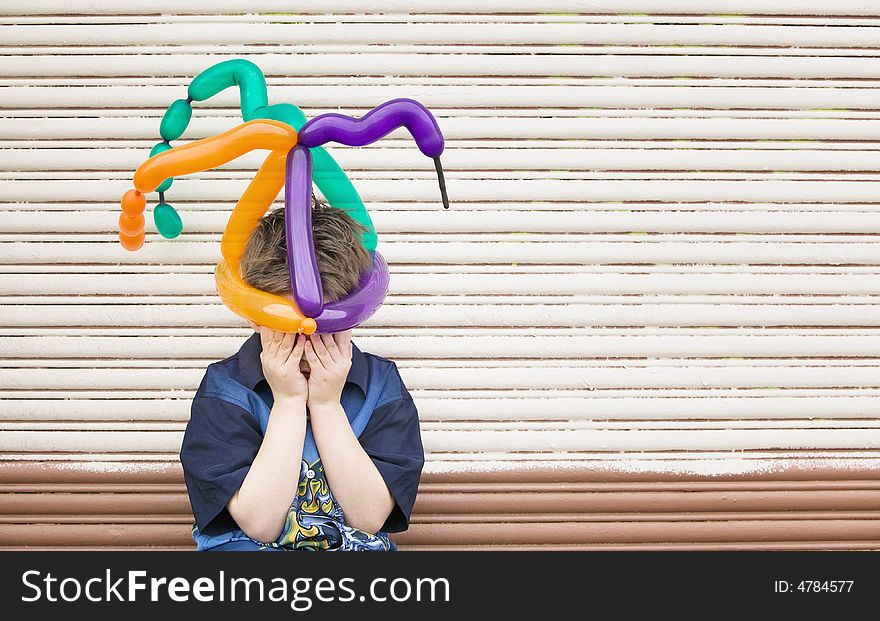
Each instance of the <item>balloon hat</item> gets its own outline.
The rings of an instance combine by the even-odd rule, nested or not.
[[[440,158],[445,143],[435,118],[422,104],[410,99],[396,99],[381,104],[359,119],[339,114],[324,114],[307,121],[301,110],[292,104],[268,105],[265,77],[257,66],[249,61],[237,59],[218,63],[199,74],[188,87],[187,98],[174,101],[164,115],[159,129],[163,140],[154,146],[149,157],[134,173],[134,187],[122,197],[122,213],[119,218],[119,239],[123,247],[134,252],[142,247],[145,238],[144,227],[145,193],[159,191],[159,202],[153,209],[154,224],[165,238],[175,238],[182,230],[182,220],[164,196],[175,177],[212,169],[255,149],[269,150],[269,154],[235,206],[223,234],[221,244],[222,259],[215,268],[215,283],[220,298],[233,312],[260,325],[287,332],[329,333],[347,330],[365,321],[380,307],[388,291],[389,276],[386,261],[376,249],[377,236],[365,206],[345,173],[321,145],[331,142],[357,147],[373,143],[401,126],[409,130],[422,154],[434,159],[444,208],[449,208]],[[331,205],[344,210],[366,229],[360,240],[373,259],[372,269],[362,275],[357,288],[338,301],[325,303],[312,235],[311,197],[313,180]],[[247,240],[284,186],[287,255],[293,300],[251,287],[240,276],[240,263]],[[183,134],[192,116],[191,101],[203,101],[233,85],[239,86],[243,123],[221,134],[176,147],[169,143]]]

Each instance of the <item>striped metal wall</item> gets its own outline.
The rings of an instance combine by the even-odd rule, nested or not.
[[[712,2],[680,1],[278,1],[4,1],[0,12],[0,547],[122,545],[135,532],[150,546],[186,546],[189,515],[176,461],[191,396],[207,364],[233,353],[250,331],[217,300],[212,285],[220,235],[232,206],[259,164],[255,155],[176,184],[168,196],[185,220],[182,238],[163,241],[149,225],[145,249],[127,254],[115,240],[118,200],[156,139],[163,110],[201,69],[226,58],[248,57],[267,73],[270,102],[294,101],[311,117],[330,110],[358,116],[391,97],[414,97],[433,109],[448,139],[444,162],[453,209],[439,210],[433,168],[402,132],[367,149],[332,149],[370,206],[393,277],[386,305],[354,336],[361,348],[395,359],[418,404],[429,462],[413,528],[401,540],[413,547],[582,545],[760,547],[880,547],[880,368],[880,215],[876,207],[880,191],[880,6],[872,2]],[[187,137],[203,138],[238,124],[237,97],[230,92],[197,107]]]

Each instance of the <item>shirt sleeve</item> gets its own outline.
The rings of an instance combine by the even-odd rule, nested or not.
[[[376,409],[359,439],[364,450],[378,469],[395,500],[395,505],[381,530],[387,532],[399,532],[407,530],[410,516],[418,490],[419,481],[424,463],[424,452],[421,440],[417,409],[410,395],[404,388],[402,397],[385,404]]]
[[[217,398],[197,395],[192,403],[191,416],[186,428],[180,452],[185,481],[193,513],[200,532],[209,535],[225,532],[238,527],[227,509],[226,505],[241,485],[261,445],[262,437],[257,423],[249,412],[239,406]]]

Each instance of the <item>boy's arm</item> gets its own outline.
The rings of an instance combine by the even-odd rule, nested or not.
[[[248,536],[259,541],[268,542],[275,541],[281,533],[298,485],[303,444],[306,431],[305,400],[294,401],[276,400],[272,408],[265,435],[260,448],[241,486],[228,503],[228,510],[239,526]]]
[[[380,530],[393,509],[395,501],[382,476],[355,436],[342,405],[338,401],[334,404],[319,404],[309,408],[312,428],[327,479],[333,494],[344,509],[345,520],[350,526],[369,533],[375,533]]]
[[[344,510],[346,521],[350,526],[369,533],[375,533],[380,530],[394,507],[395,500],[382,476],[355,436],[340,401],[341,394],[351,363],[350,331],[336,335],[311,335],[305,346],[305,356],[310,365],[309,392],[308,403],[312,430],[330,488]]]
[[[259,541],[274,542],[281,533],[298,485],[306,425],[307,382],[299,369],[304,339],[296,339],[294,334],[285,334],[260,328],[263,349],[261,360],[265,377],[272,390],[274,401],[265,435],[260,448],[241,486],[227,505],[229,512],[243,531],[250,537]],[[299,341],[293,346],[293,340]]]

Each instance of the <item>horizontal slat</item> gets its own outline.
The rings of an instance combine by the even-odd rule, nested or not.
[[[737,149],[689,149],[684,145],[671,149],[655,148],[640,150],[633,148],[597,149],[503,149],[495,144],[493,149],[455,149],[444,158],[444,167],[449,170],[640,170],[677,170],[764,171],[770,169],[778,171],[880,171],[880,150],[845,150],[846,158],[828,162],[828,152],[819,149],[813,150],[766,151],[741,147]],[[136,169],[149,153],[142,149],[2,149],[0,153],[0,169],[12,171],[71,170],[101,170],[128,171]],[[424,168],[424,163],[415,149],[342,150],[337,160],[345,170],[400,170]],[[242,158],[226,168],[243,169],[257,169],[265,157],[262,153]]]
[[[875,295],[880,289],[880,268],[874,273],[822,273],[815,267],[809,272],[784,272],[785,266],[776,268],[780,273],[761,273],[742,266],[742,273],[711,271],[711,266],[704,267],[708,274],[691,270],[678,273],[660,272],[656,268],[643,273],[628,273],[624,267],[603,273],[563,271],[542,267],[540,273],[522,272],[523,267],[509,268],[514,273],[477,272],[441,273],[405,273],[396,268],[390,286],[391,295],[483,295],[698,295]],[[132,293],[132,275],[120,273],[40,273],[30,265],[18,267],[15,273],[0,273],[0,296],[46,295],[47,304],[57,295],[122,295]],[[137,291],[143,295],[213,295],[215,291],[213,273],[143,273],[137,273]],[[460,270],[462,266],[449,266],[450,271]],[[840,270],[856,272],[849,266]],[[117,266],[106,266],[107,271]]]
[[[420,79],[412,84],[399,84],[404,80],[374,79],[381,85],[345,84],[345,77],[339,76],[330,84],[272,85],[272,102],[295,102],[302,107],[338,105],[363,107],[364,102],[378,102],[397,97],[415,97],[428,106],[484,107],[486,101],[496,101],[499,108],[552,106],[582,108],[587,101],[591,106],[639,110],[639,117],[644,115],[643,108],[741,109],[774,110],[877,109],[875,88],[860,88],[847,82],[847,88],[830,88],[826,79],[822,88],[809,88],[797,81],[790,81],[784,88],[755,85],[748,88],[726,88],[721,85],[700,84],[696,78],[675,86],[654,83],[646,86],[586,84],[579,80],[559,87],[556,80],[525,79],[523,84],[509,85],[510,79],[496,78],[501,83],[477,84],[456,84],[447,78],[435,85]],[[123,107],[154,108],[158,114],[185,91],[185,81],[176,86],[152,85],[148,87],[118,84],[113,80],[93,80],[87,98],[83,100],[84,86],[71,85],[72,79],[62,79],[58,85],[47,86],[28,80],[26,86],[10,85],[5,89],[0,108],[37,110],[80,106],[88,110]],[[831,119],[809,124],[793,119],[781,124],[776,120],[756,119],[720,126],[708,121],[697,123],[690,119],[676,124],[677,119],[646,119],[625,129],[626,123],[611,123],[604,132],[598,123],[588,126],[589,134],[583,131],[584,124],[573,123],[568,132],[560,124],[555,137],[562,138],[617,136],[645,137],[657,132],[656,127],[667,126],[678,137],[694,138],[727,135],[734,132],[754,139],[763,133],[769,138],[780,138],[787,128],[792,135],[797,128],[802,134],[790,138],[859,140],[859,121]],[[120,128],[111,118],[106,128],[95,137],[145,138],[156,135],[155,122],[137,122],[132,129]],[[27,138],[51,135],[38,122],[33,134],[20,124],[17,131],[10,129],[11,121],[0,124],[0,136]],[[238,107],[238,95],[227,91],[200,105],[206,107]],[[474,130],[470,137],[491,137],[490,131],[510,133],[512,123],[506,123],[504,130],[495,122],[481,132]],[[89,137],[80,132],[72,133],[60,132],[58,137]],[[548,119],[537,138],[547,138],[546,128],[555,124]],[[876,140],[877,130],[862,138]],[[714,127],[728,133],[706,133]],[[200,117],[197,113],[193,126],[198,127]],[[833,116],[833,112],[823,112],[820,117]]]
[[[830,47],[835,48],[880,48],[880,27],[863,26],[858,28],[834,25],[802,25],[798,27],[754,24],[650,24],[628,23],[540,22],[541,16],[525,18],[524,24],[499,22],[489,16],[476,16],[467,22],[457,21],[446,22],[440,15],[431,23],[409,23],[404,27],[394,23],[363,23],[350,16],[339,16],[336,23],[323,23],[319,21],[293,22],[282,16],[254,16],[230,28],[221,20],[203,20],[195,28],[192,21],[166,14],[160,23],[147,16],[120,19],[130,22],[124,24],[102,23],[98,30],[88,19],[76,24],[50,24],[4,25],[3,46],[51,46],[60,49],[93,45],[118,46],[134,55],[143,46],[185,46],[214,45],[222,38],[225,48],[246,44],[258,44],[262,46],[288,45],[293,42],[307,50],[310,46],[329,45],[352,49],[362,46],[394,46],[408,44],[448,46],[462,44],[550,46],[569,46],[576,44],[594,46],[746,46],[792,48]]]
[[[743,421],[742,424],[771,428],[786,425],[786,419],[798,419],[798,425],[832,427],[848,424],[842,419],[876,419],[880,413],[877,394],[849,396],[841,389],[833,396],[712,396],[700,393],[687,397],[648,395],[640,397],[600,397],[588,399],[571,391],[569,397],[531,395],[513,391],[490,399],[463,390],[456,398],[432,397],[414,388],[413,392],[421,421],[447,421],[504,420],[514,418],[533,421],[542,420],[673,420],[668,425],[692,426],[699,425],[710,426],[710,421]],[[0,398],[0,421],[29,421],[35,425],[42,421],[187,421],[190,415],[191,391],[177,399],[153,398],[141,395],[115,395],[108,391],[102,399],[79,398],[72,392],[59,399],[33,399],[7,394]],[[850,423],[871,425],[876,423],[868,420]],[[697,418],[702,422],[687,423]]]
[[[612,304],[597,306],[583,304],[533,305],[443,305],[439,302],[433,304],[385,305],[363,325],[369,327],[407,326],[434,327],[498,327],[614,326],[623,327],[636,325],[659,326],[872,326],[880,324],[880,307],[867,304],[843,305],[826,305],[814,304],[797,306],[754,304]],[[4,321],[7,326],[50,327],[75,324],[85,326],[136,326],[145,323],[158,326],[243,326],[245,322],[219,303],[212,304],[120,305],[23,304],[3,306]]]
[[[569,480],[569,475],[583,468],[604,473],[606,480],[616,480],[620,477],[651,474],[654,480],[676,479],[683,476],[738,477],[746,476],[759,478],[782,463],[788,464],[793,478],[802,479],[818,471],[823,479],[842,468],[856,478],[872,478],[870,474],[877,466],[877,451],[817,450],[809,451],[761,451],[757,452],[705,451],[695,454],[670,452],[576,453],[504,453],[486,452],[475,454],[469,452],[436,454],[424,465],[423,476],[447,476],[468,478],[474,472],[488,473],[497,480],[514,480],[523,474],[539,469],[549,470],[554,475],[541,480]],[[111,473],[134,472],[146,462],[170,466],[179,465],[179,455],[164,452],[36,453],[0,454],[0,462],[14,466],[46,466],[75,469],[85,464],[90,470]]]
[[[643,200],[673,202],[737,201],[834,203],[841,202],[870,204],[877,197],[877,182],[830,180],[825,181],[764,179],[761,183],[741,181],[691,179],[687,180],[654,179],[645,181],[634,179],[575,180],[553,179],[522,180],[512,184],[509,180],[487,179],[479,180],[449,178],[448,182],[451,202],[496,201],[520,200],[525,196],[539,197],[543,201],[560,201],[573,203],[599,201],[638,201]],[[109,180],[4,180],[4,197],[7,202],[32,201],[116,201],[131,185],[131,180]],[[438,190],[434,179],[410,180],[410,174],[402,174],[395,180],[358,180],[358,189],[364,201],[430,201],[439,206]],[[174,194],[179,200],[228,200],[238,195],[247,185],[247,180],[193,179],[181,184]]]
[[[675,57],[617,54],[612,56],[558,55],[434,54],[419,55],[386,53],[362,54],[304,54],[298,55],[265,53],[254,58],[265,73],[293,76],[348,76],[360,74],[393,74],[401,76],[415,76],[427,74],[453,76],[559,76],[574,77],[617,76],[635,77],[658,76],[705,77],[838,78],[877,79],[880,71],[872,58],[850,57],[786,57],[752,56],[746,64],[737,56],[681,56]],[[85,66],[89,76],[186,76],[195,75],[219,59],[217,54],[205,55],[171,56],[158,63],[148,57],[130,56],[20,56],[13,62],[0,62],[0,77],[39,77],[83,75]]]
[[[634,362],[617,363],[613,366],[542,367],[531,361],[521,367],[466,366],[463,362],[458,368],[426,367],[411,368],[401,365],[401,374],[408,387],[415,389],[609,389],[638,388],[711,388],[879,387],[880,381],[877,366],[848,365],[844,362],[832,365],[824,361],[812,361],[812,366],[794,366],[790,363],[776,362],[776,366],[766,366],[725,363],[714,366],[665,366],[661,364],[640,365]],[[19,390],[66,389],[75,386],[80,390],[137,388],[142,389],[194,389],[203,376],[203,370],[183,368],[119,368],[115,369],[37,368],[9,368],[3,370],[4,384]]]
[[[699,452],[704,451],[818,450],[880,450],[880,429],[797,429],[771,430],[766,429],[670,430],[596,430],[527,428],[524,423],[521,429],[484,429],[487,424],[456,431],[424,429],[421,435],[426,454],[443,453],[539,453],[557,452],[564,453],[667,451]],[[179,452],[183,436],[183,431],[114,430],[104,431],[91,429],[84,431],[57,430],[19,431],[5,429],[0,440],[0,453],[43,452],[106,452],[108,446],[115,452]]]
[[[677,118],[666,115],[627,117],[590,116],[586,110],[577,115],[554,118],[506,118],[504,114],[485,117],[461,114],[442,119],[445,137],[450,140],[529,140],[500,150],[500,158],[515,158],[520,151],[530,152],[531,141],[616,140],[752,140],[797,140],[871,142],[880,141],[880,119],[790,118]],[[99,119],[86,116],[58,117],[30,114],[27,123],[19,118],[0,119],[0,140],[51,140],[97,139],[158,141],[158,126],[166,105],[181,94],[181,88],[150,87],[126,92],[125,87],[113,88],[114,99],[95,86],[87,91],[92,98],[81,103],[101,106],[104,97],[118,105],[125,103],[139,107],[156,107],[154,112],[133,117],[102,114]],[[616,107],[650,105],[674,107],[711,108],[711,100],[700,100],[710,88],[590,87],[516,87],[512,90],[473,86],[473,96],[490,97],[509,106],[541,102],[559,106],[578,105],[570,98],[572,90],[581,101],[603,100]],[[774,88],[750,100],[753,89],[718,89],[717,97],[733,107],[763,107],[757,103],[772,95],[782,106],[813,108],[817,106],[876,109],[876,89],[848,89],[847,99],[828,99],[841,89],[820,89]],[[30,86],[4,89],[5,107],[23,106],[39,108],[37,97],[56,107],[81,101],[83,88]],[[226,130],[242,122],[237,115],[216,116],[196,108],[185,138],[197,140]],[[398,140],[362,150],[335,148],[352,163],[362,162],[374,153],[387,152],[393,143],[404,150],[411,168],[422,161],[400,130],[391,135]],[[305,86],[292,89],[289,95],[279,94],[276,101],[295,101],[302,107],[313,105],[309,98],[312,90],[326,92],[325,86]],[[407,95],[392,88],[363,90],[362,101],[379,102],[387,98]],[[429,92],[463,97],[471,92],[470,87],[434,87]],[[629,98],[648,93],[671,98],[652,101]],[[157,90],[161,93],[155,100],[131,99],[134,95],[145,97]],[[469,157],[458,150],[449,152],[445,159]],[[785,98],[798,94],[804,97],[804,105]],[[239,100],[231,96],[223,104],[237,106]],[[532,158],[529,166],[541,167],[541,158]],[[534,101],[520,101],[524,94],[533,94]],[[848,164],[858,167],[862,162],[852,160]],[[17,100],[21,97],[34,97],[34,101]],[[795,156],[777,152],[778,157]],[[557,146],[564,150],[565,141]],[[486,158],[488,166],[493,158]]]
[[[806,45],[802,47],[781,47],[744,45],[715,46],[711,45],[653,45],[649,47],[629,44],[591,45],[585,42],[560,45],[515,43],[463,43],[450,41],[446,43],[397,43],[389,45],[358,43],[342,45],[330,43],[309,44],[279,43],[264,45],[257,43],[237,43],[225,46],[222,53],[229,56],[250,56],[271,53],[278,55],[290,54],[337,55],[342,53],[363,55],[392,53],[405,55],[410,54],[501,54],[516,55],[529,54],[552,55],[601,55],[714,56],[748,58],[765,54],[767,48],[771,47],[775,57],[874,57],[877,48],[866,46],[817,47]],[[210,42],[180,45],[144,44],[128,47],[120,45],[78,45],[71,47],[52,45],[38,45],[26,47],[27,55],[38,57],[73,52],[80,55],[103,55],[114,56],[137,55],[166,55],[170,50],[182,56],[216,55]],[[5,46],[0,41],[0,56],[19,56],[22,48]],[[780,77],[772,78],[750,77],[744,80],[760,82],[791,81],[796,79]],[[169,76],[165,77],[145,77],[145,80],[167,83],[178,81],[180,77]],[[876,26],[877,22],[850,24],[865,29]],[[818,82],[822,78],[795,78],[800,82]],[[17,84],[23,80],[23,76],[13,76],[6,79]],[[474,80],[466,76],[449,76],[449,80]],[[607,83],[613,81],[613,76],[595,76]],[[534,80],[532,76],[516,76],[515,80]],[[59,78],[43,76],[39,80],[50,81]],[[485,76],[484,79],[498,81],[499,76]],[[285,79],[283,75],[269,75],[271,79]],[[712,78],[699,76],[687,79],[707,80]],[[306,79],[321,80],[324,76],[310,76]],[[631,79],[657,81],[654,77]],[[0,17],[0,23],[7,23],[9,19]],[[70,75],[75,79],[82,80],[84,76]],[[730,81],[736,78],[727,77],[718,79]],[[658,79],[665,81],[671,79],[665,76]],[[522,22],[531,25],[536,22]]]
[[[610,235],[600,238],[582,237],[576,241],[529,240],[521,237],[519,241],[494,239],[486,235],[478,239],[444,241],[426,238],[421,241],[397,241],[386,235],[380,250],[390,263],[436,263],[445,264],[468,263],[584,264],[603,263],[732,263],[751,262],[765,264],[849,264],[880,265],[880,245],[863,236],[837,243],[827,237],[794,241],[785,238],[750,240],[745,236],[718,236],[713,240],[700,240],[696,235],[687,240],[680,237],[646,236],[619,238]],[[138,253],[125,252],[115,241],[96,242],[86,238],[53,241],[36,239],[31,242],[0,241],[0,251],[8,263],[20,264],[35,263],[213,263],[219,260],[219,244],[212,240],[200,241],[178,240],[173,242],[151,238]]]
[[[503,2],[496,0],[483,1],[479,5],[461,0],[396,0],[377,5],[356,0],[303,0],[297,7],[297,11],[307,14],[379,12],[398,13],[526,13],[537,8],[551,13],[596,14],[604,15],[608,13],[705,14],[707,5],[695,0],[675,0],[662,3],[635,0],[605,0],[601,6],[592,7],[574,0],[545,0],[538,5],[522,0],[510,0]],[[865,0],[843,0],[831,6],[813,2],[802,2],[790,0],[745,0],[739,1],[721,0],[712,4],[712,9],[720,14],[793,15],[859,15],[876,16],[876,5]],[[61,0],[48,0],[37,5],[19,0],[11,0],[5,4],[0,15],[36,15],[69,14],[88,15],[117,14],[120,8],[111,2],[92,0],[72,6]],[[239,14],[243,12],[240,4],[235,0],[193,0],[185,5],[169,0],[136,0],[125,7],[132,13]],[[248,6],[248,13],[270,12],[275,13],[287,11],[290,6],[283,0],[260,0]]]
[[[634,433],[637,441],[652,433],[659,436],[683,435],[700,437],[708,432],[723,432],[734,441],[745,440],[745,447],[737,450],[750,450],[748,434],[760,431],[768,435],[768,441],[774,441],[787,431],[827,432],[831,439],[839,432],[863,431],[872,435],[880,426],[871,422],[838,419],[830,422],[826,420],[817,421],[791,418],[783,421],[683,421],[624,422],[620,421],[574,421],[520,420],[477,420],[451,421],[422,420],[421,425],[422,436],[434,437],[438,434],[447,439],[461,432],[505,432],[533,433],[546,439],[552,433],[577,431],[581,433]],[[66,421],[5,421],[0,426],[4,433],[31,434],[39,432],[62,432],[74,435],[85,433],[134,433],[145,432],[159,434],[184,433],[185,422],[155,420],[147,421]],[[472,450],[474,454],[487,450],[502,452],[507,450],[494,445],[492,449]],[[593,448],[587,447],[578,452],[590,452]],[[499,435],[497,439],[503,443],[503,436]],[[153,450],[148,442],[146,450]],[[522,454],[523,449],[513,449]]]
[[[509,305],[504,306],[444,304],[440,300],[432,304],[394,305],[391,300],[363,325],[367,327],[407,326],[412,327],[547,327],[566,326],[587,327],[612,326],[623,327],[636,325],[653,326],[874,326],[880,324],[880,309],[870,304],[838,305],[806,304],[798,306],[753,304],[641,304],[595,306],[583,304],[564,304],[523,306]],[[243,326],[244,322],[221,304],[94,304],[27,304],[3,306],[4,320],[9,327],[54,327],[75,323],[82,326],[138,326],[146,322],[158,326]],[[876,341],[844,344],[839,340],[817,340],[801,345],[801,351],[842,352],[842,346],[861,355],[870,355],[878,350]],[[565,346],[569,352],[576,351],[577,343]],[[753,341],[754,344],[767,345],[773,341]]]
[[[470,211],[459,209],[453,219],[446,212],[426,211],[373,211],[372,218],[379,234],[432,232],[465,233],[529,232],[534,233],[604,232],[681,233],[735,232],[740,233],[837,233],[880,234],[880,213],[858,210],[864,206],[852,206],[853,212],[787,211],[772,212],[748,211],[703,211],[697,212],[671,211],[601,211],[584,209],[580,211],[549,211],[542,213],[485,209]],[[119,208],[105,211],[38,211],[30,209],[0,212],[0,233],[43,233],[50,230],[59,233],[105,233],[118,231]],[[177,204],[186,233],[222,233],[231,212],[189,211]],[[149,234],[157,231],[149,213],[146,217],[146,229]]]
[[[591,367],[602,368],[618,367],[622,365],[631,366],[704,367],[739,366],[766,367],[778,367],[782,363],[794,368],[814,366],[819,363],[828,367],[850,366],[855,367],[877,367],[877,362],[873,357],[846,358],[746,358],[719,359],[705,358],[674,358],[638,360],[597,358],[573,361],[544,356],[540,361],[498,358],[461,360],[451,359],[401,359],[399,366],[406,368],[458,368],[464,366],[475,368],[514,368],[526,366],[542,366],[547,368],[570,367],[583,362]],[[129,357],[118,359],[101,359],[84,361],[66,358],[61,359],[23,360],[5,362],[0,359],[0,368],[16,365],[23,369],[47,368],[66,369],[88,368],[93,369],[131,369],[190,368],[201,369],[215,359],[140,359]]]
[[[526,12],[509,13],[495,12],[434,12],[426,13],[408,11],[404,13],[379,11],[375,12],[314,13],[300,12],[296,15],[306,19],[290,22],[286,13],[269,12],[249,13],[214,11],[159,13],[152,10],[122,14],[80,13],[70,12],[47,14],[31,13],[10,15],[0,12],[0,23],[13,25],[80,24],[100,25],[124,23],[129,24],[206,23],[257,24],[298,23],[345,25],[351,27],[356,25],[393,23],[418,24],[535,24],[659,24],[671,26],[682,25],[768,25],[813,26],[832,23],[836,26],[873,26],[878,24],[877,16],[835,15],[831,21],[823,14],[788,13],[771,15],[753,14],[715,14],[709,13],[667,14],[660,12],[630,14],[591,13],[583,11],[566,13]],[[538,8],[546,10],[549,6],[541,4]],[[370,5],[360,5],[363,10]],[[386,4],[378,8],[387,9]]]
[[[356,336],[355,341],[362,349],[392,359],[482,359],[575,358],[585,360],[596,358],[640,358],[805,357],[877,357],[880,365],[880,334],[852,331],[848,334],[821,335],[796,332],[775,336],[714,333],[695,335],[679,335],[677,331],[662,335],[644,336],[619,334],[565,335],[545,335],[511,334],[494,336],[472,335],[451,336],[447,335],[377,336]],[[159,359],[178,360],[214,358],[219,360],[235,352],[242,342],[242,338],[205,336],[144,337],[88,336],[77,337],[46,335],[42,336],[8,336],[0,342],[0,366],[29,361],[40,365],[39,359],[70,358],[86,365],[93,359]]]
[[[854,265],[837,266],[817,265],[696,264],[665,264],[632,266],[611,264],[601,265],[556,265],[549,272],[547,266],[518,264],[512,265],[501,265],[485,264],[479,265],[463,264],[453,265],[412,264],[408,265],[396,265],[395,269],[402,274],[471,275],[478,274],[487,275],[510,274],[514,275],[555,274],[575,275],[590,274],[646,274],[675,275],[689,274],[708,275],[785,275],[794,276],[812,274],[821,276],[834,275],[870,275],[878,272],[877,267]],[[30,264],[24,266],[0,265],[0,274],[69,274],[73,273],[110,275],[133,274],[157,274],[172,268],[174,274],[201,275],[214,273],[214,265],[187,265],[167,263],[163,265],[137,264],[130,265],[124,264],[104,265],[84,264],[74,265],[58,264],[52,265]]]
[[[502,150],[492,149],[490,158],[486,149],[456,149],[443,158],[445,170],[586,170],[653,170],[786,171],[880,171],[880,149],[866,150],[853,149],[845,151],[845,158],[837,151],[795,149],[770,151],[740,147],[736,149],[688,149],[683,146],[667,149],[661,147],[639,150],[620,143],[621,148],[603,149],[529,148]],[[147,149],[92,149],[73,158],[69,149],[0,149],[0,169],[10,171],[37,171],[52,170],[91,171],[99,170],[128,171],[136,169],[148,156]],[[388,170],[425,169],[424,163],[415,148],[340,150],[337,160],[345,170]],[[263,153],[249,155],[217,169],[256,170],[265,158]]]
[[[873,490],[786,491],[787,505],[781,496],[767,491],[740,492],[726,491],[692,491],[685,500],[668,492],[635,491],[625,494],[610,494],[606,492],[587,492],[576,488],[563,491],[546,491],[539,493],[512,490],[460,491],[453,489],[441,492],[421,491],[415,509],[418,523],[435,523],[441,520],[466,520],[467,511],[482,513],[488,506],[505,515],[517,514],[527,519],[546,511],[550,505],[567,519],[578,519],[571,514],[591,512],[598,513],[593,519],[614,519],[610,512],[625,513],[633,507],[624,503],[635,501],[641,503],[655,515],[644,515],[642,519],[662,518],[662,512],[671,510],[712,511],[693,518],[728,519],[741,519],[746,511],[765,511],[772,506],[782,511],[813,511],[798,518],[827,519],[833,517],[833,513],[817,513],[816,508],[837,512],[838,517],[854,517],[858,511],[870,511],[876,508],[878,492]],[[57,520],[59,515],[74,513],[79,521],[106,519],[110,514],[116,518],[133,515],[143,517],[154,515],[178,521],[191,519],[189,502],[183,489],[168,493],[153,493],[146,491],[135,494],[113,493],[111,488],[104,493],[74,492],[30,493],[0,492],[0,513],[6,523],[24,521],[22,516],[28,516],[30,523],[48,515]],[[719,507],[728,507],[738,513],[718,513]],[[779,519],[781,514],[764,513],[765,519]],[[476,519],[486,519],[485,514]]]
[[[790,295],[782,303],[768,295],[743,295],[739,296],[703,295],[676,296],[646,294],[641,298],[642,304],[638,304],[625,295],[571,295],[565,296],[516,294],[484,295],[452,292],[432,298],[439,305],[450,307],[467,306],[520,307],[524,305],[567,305],[616,306],[667,305],[671,304],[689,306],[734,304],[748,306],[763,305],[814,306],[872,306],[877,300],[875,295],[835,295],[813,296]],[[8,306],[29,305],[42,305],[46,306],[75,304],[83,306],[138,305],[160,307],[168,304],[177,305],[208,305],[216,303],[214,296],[187,293],[178,295],[155,295],[151,294],[82,296],[50,295],[0,296],[0,304]],[[425,295],[390,295],[385,298],[388,306],[399,307],[425,304]],[[567,326],[572,330],[578,326]]]
[[[421,433],[431,436],[440,433],[447,435],[464,431],[499,432],[515,432],[544,434],[575,431],[582,432],[655,432],[659,435],[680,434],[701,434],[708,431],[727,432],[734,438],[738,432],[765,431],[771,439],[788,430],[809,431],[826,431],[831,435],[839,431],[865,430],[868,434],[877,431],[880,426],[872,421],[836,419],[810,420],[799,418],[755,422],[730,420],[712,421],[616,421],[572,420],[566,421],[513,417],[509,415],[487,420],[421,420]],[[156,420],[144,421],[119,420],[109,421],[56,421],[4,421],[0,427],[4,432],[27,433],[50,431],[76,434],[98,432],[131,433],[135,432],[184,433],[185,422]],[[455,405],[447,402],[446,407]]]

